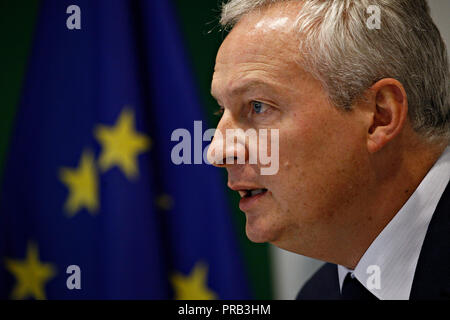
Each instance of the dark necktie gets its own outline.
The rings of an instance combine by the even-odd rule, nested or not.
[[[342,300],[379,300],[355,278],[352,278],[350,272],[346,276],[343,284],[341,296]]]

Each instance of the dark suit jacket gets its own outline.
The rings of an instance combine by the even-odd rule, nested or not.
[[[430,222],[421,251],[415,273],[410,296],[410,300],[437,299],[450,299],[450,184],[448,184],[441,198]],[[337,268],[335,264],[327,263],[316,272],[300,291],[297,297],[298,300],[337,300],[341,299]]]

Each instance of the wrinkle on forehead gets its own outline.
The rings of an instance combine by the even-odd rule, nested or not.
[[[288,3],[284,2],[272,5],[261,10],[257,10],[246,15],[239,21],[224,41],[218,53],[214,70],[212,91],[218,93],[227,87],[231,86],[243,77],[259,77],[269,79],[273,81],[281,81],[291,85],[294,78],[302,77],[304,72],[298,65],[297,60],[299,55],[298,40],[292,27],[295,25],[296,18],[300,9],[299,2]]]
[[[296,21],[299,13],[303,5],[301,1],[289,1],[271,4],[267,6],[251,12],[243,16],[239,22],[235,25],[222,44],[221,49],[226,48],[240,54],[251,53],[256,55],[260,54],[277,56],[281,53],[289,52],[294,57],[298,55],[298,37],[295,31]],[[217,59],[222,61],[215,62],[224,62],[220,57],[220,49]],[[261,50],[263,46],[273,50]]]

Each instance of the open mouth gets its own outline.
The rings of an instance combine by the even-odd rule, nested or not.
[[[249,198],[258,195],[266,193],[268,190],[264,188],[260,189],[256,189],[240,190],[239,193],[242,199],[243,198]]]

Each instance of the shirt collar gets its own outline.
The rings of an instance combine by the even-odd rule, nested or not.
[[[409,299],[415,271],[421,249],[430,221],[438,203],[450,179],[450,147],[447,148],[425,177],[412,195],[400,210],[371,244],[362,257],[353,271],[343,266],[338,265],[338,273],[340,289],[348,272],[352,272],[356,279],[378,298],[384,300],[405,300]],[[380,272],[379,289],[368,284],[373,280],[374,273],[372,265]]]

